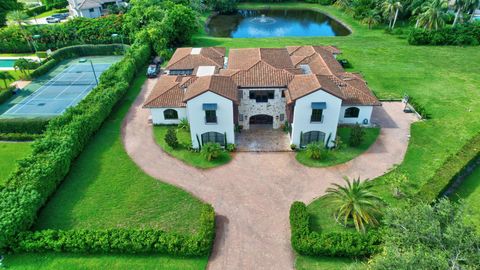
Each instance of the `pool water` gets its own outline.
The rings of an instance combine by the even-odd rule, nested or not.
[[[13,68],[14,66],[14,64],[15,60],[13,59],[0,59],[0,68]]]
[[[330,36],[342,36],[349,35],[350,31],[341,23],[323,13],[317,11],[305,9],[263,9],[261,10],[240,10],[236,13],[231,15],[218,15],[212,17],[206,26],[206,30],[209,35],[217,37],[248,38],[283,37],[289,37]]]

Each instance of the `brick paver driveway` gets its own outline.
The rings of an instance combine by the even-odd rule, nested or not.
[[[297,199],[307,203],[322,195],[331,183],[341,183],[343,176],[367,178],[371,179],[383,174],[395,164],[401,163],[407,148],[410,124],[415,120],[414,115],[402,113],[403,106],[399,103],[384,103],[382,107],[376,109],[374,122],[383,126],[379,138],[369,150],[355,159],[342,165],[326,168],[307,168],[296,162],[294,154],[286,152],[280,153],[236,153],[233,161],[222,167],[206,170],[193,168],[170,156],[161,150],[156,144],[153,137],[152,128],[147,122],[149,112],[141,107],[156,80],[149,80],[126,117],[122,130],[123,142],[127,152],[140,168],[153,177],[180,187],[214,206],[217,216],[217,234],[213,252],[208,265],[208,269],[293,269],[294,255],[289,242],[290,233],[288,217],[290,204]]]

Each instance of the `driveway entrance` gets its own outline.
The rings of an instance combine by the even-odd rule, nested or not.
[[[242,130],[241,133],[236,133],[235,138],[236,145],[237,147],[237,151],[248,152],[272,152],[291,151],[290,146],[290,139],[288,133],[287,133],[280,129],[272,129],[272,124],[252,124],[248,130]]]
[[[273,123],[273,117],[269,115],[259,114],[261,115],[255,115],[250,117],[249,122],[250,125],[272,125]]]

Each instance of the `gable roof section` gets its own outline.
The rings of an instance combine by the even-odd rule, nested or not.
[[[224,58],[226,49],[222,47],[213,47],[201,48],[199,54],[192,54],[193,48],[190,47],[186,48],[178,48],[168,63],[166,69],[196,69],[200,66],[214,66],[217,68],[222,68],[224,64]]]
[[[212,75],[210,76],[198,77],[194,82],[189,85],[185,93],[183,101],[186,102],[206,92],[210,91],[233,101],[237,104],[237,86],[230,77],[226,76],[218,75]]]
[[[322,90],[341,99],[344,99],[344,95],[339,86],[327,76],[321,75],[310,74],[308,75],[296,75],[294,79],[290,82],[287,89],[289,102],[296,100],[316,91]]]
[[[174,107],[185,107],[186,105],[183,101],[184,92],[183,88],[189,81],[193,79],[192,77],[170,76],[161,76],[157,82],[147,100],[144,104],[143,108],[151,108]]]
[[[263,61],[259,61],[253,66],[246,70],[240,70],[231,75],[232,80],[240,87],[286,87],[290,81],[294,78],[294,74],[282,69],[277,69]]]
[[[294,67],[290,58],[288,52],[286,48],[249,48],[245,49],[231,49],[229,53],[228,69],[235,69],[246,70],[257,64],[259,62],[264,62],[273,67],[277,69],[293,69]]]

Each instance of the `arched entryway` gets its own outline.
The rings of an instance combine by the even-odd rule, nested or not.
[[[250,125],[269,125],[267,124],[273,125],[273,116],[262,114],[258,114],[260,115],[255,115],[250,117],[249,122]]]

